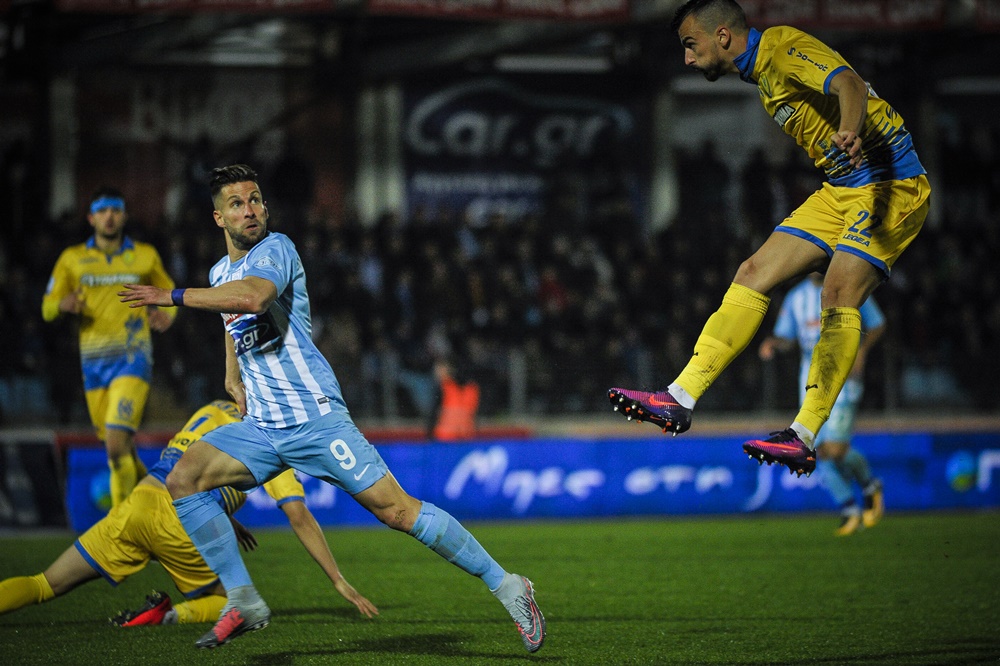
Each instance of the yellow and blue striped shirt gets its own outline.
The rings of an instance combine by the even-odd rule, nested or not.
[[[162,453],[160,459],[149,471],[149,475],[163,482],[188,447],[207,433],[221,426],[242,421],[237,404],[231,401],[217,400],[203,406],[193,414],[185,425],[170,441]],[[294,470],[288,469],[263,485],[264,489],[280,506],[286,502],[295,500],[304,501],[304,488],[294,474]],[[231,487],[225,486],[210,492],[230,516],[245,503],[246,494]]]
[[[746,51],[735,59],[742,80],[756,84],[765,110],[809,155],[817,167],[823,170],[832,185],[854,187],[887,180],[901,180],[926,173],[918,157],[902,118],[888,103],[877,96],[869,85],[867,112],[861,133],[863,162],[858,168],[850,169],[849,158],[829,140],[840,129],[840,110],[838,97],[829,94],[830,83],[834,76],[851,66],[838,53],[817,39],[793,27],[777,26],[762,31],[751,28]]]
[[[150,244],[134,241],[126,235],[118,252],[110,255],[98,248],[94,236],[84,243],[72,246],[63,251],[56,263],[46,289],[42,304],[43,319],[53,321],[60,315],[59,304],[64,297],[78,289],[82,290],[83,309],[80,315],[79,338],[85,389],[104,387],[116,376],[131,375],[150,381],[152,368],[152,347],[147,308],[131,308],[120,300],[118,293],[124,283],[151,284],[167,289],[174,288],[174,282],[167,273],[155,248]],[[173,308],[165,311],[171,316],[177,316]]]

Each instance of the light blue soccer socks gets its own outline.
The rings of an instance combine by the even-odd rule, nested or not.
[[[845,478],[852,479],[864,490],[871,482],[873,478],[867,458],[859,451],[852,447],[847,452],[839,463],[840,469]]]
[[[237,539],[231,523],[222,508],[209,492],[201,492],[174,501],[173,505],[182,524],[211,570],[217,574],[226,590],[231,594],[237,588],[253,585],[250,575],[240,554]]]
[[[499,588],[506,572],[486,551],[469,531],[447,512],[428,502],[422,502],[421,508],[413,527],[409,534],[436,553],[465,571],[482,579],[491,591]]]
[[[852,484],[856,482],[864,492],[873,480],[870,467],[866,457],[852,446],[840,460],[820,459],[817,463],[817,469],[821,476],[822,483],[838,505],[842,506],[855,499]]]
[[[840,464],[829,459],[818,459],[817,467],[822,485],[826,488],[838,506],[842,507],[849,503],[855,501],[850,481],[844,474]]]

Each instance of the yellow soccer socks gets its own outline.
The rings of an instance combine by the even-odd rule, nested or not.
[[[729,364],[734,359],[745,349],[757,331],[766,313],[771,298],[733,282],[724,297],[720,308],[709,317],[695,345],[692,357],[674,383],[681,388],[695,401],[701,397]]]
[[[9,578],[0,582],[0,615],[29,605],[37,605],[53,599],[55,595],[44,574],[40,573],[32,576],[22,576]]]
[[[814,349],[806,386],[805,399],[794,422],[816,434],[829,417],[832,408],[854,364],[861,337],[861,316],[858,308],[841,307],[824,309],[821,314],[821,331],[819,340]]]
[[[109,460],[111,507],[121,504],[134,488],[139,481],[137,459],[134,454],[120,456],[116,462]]]
[[[176,622],[180,624],[192,623],[213,622],[217,621],[227,600],[227,596],[209,594],[198,598],[187,600],[174,606],[176,613]]]

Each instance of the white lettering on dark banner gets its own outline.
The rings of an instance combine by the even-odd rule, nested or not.
[[[563,97],[529,92],[503,81],[489,79],[455,85],[425,97],[416,104],[407,118],[404,134],[406,143],[413,152],[424,157],[483,160],[502,158],[543,168],[550,168],[567,156],[579,159],[593,157],[598,138],[609,132],[616,136],[628,135],[633,129],[632,114],[623,106],[605,101],[580,97]]]

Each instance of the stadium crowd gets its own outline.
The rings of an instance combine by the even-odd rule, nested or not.
[[[271,200],[274,229],[289,232],[305,263],[313,305],[314,336],[338,375],[353,413],[362,418],[426,416],[432,407],[434,360],[444,357],[462,359],[482,388],[482,415],[580,413],[606,409],[606,388],[613,385],[657,387],[685,364],[700,326],[724,292],[742,257],[748,256],[783,215],[816,187],[818,174],[792,151],[777,158],[757,152],[734,174],[708,144],[677,154],[682,197],[676,220],[655,233],[641,228],[615,192],[591,203],[584,220],[563,210],[558,196],[544,213],[512,219],[498,212],[478,219],[447,210],[415,210],[406,218],[388,211],[371,227],[352,218],[326,219],[309,209],[310,165],[286,165],[261,175]],[[964,411],[1000,408],[1000,396],[990,385],[1000,369],[1000,278],[993,265],[1000,252],[1000,137],[986,128],[964,128],[942,141],[935,183],[936,207],[923,231],[875,295],[888,317],[888,339],[870,364],[866,410],[902,409],[933,403]],[[78,212],[37,224],[30,159],[14,144],[1,156],[0,197],[10,227],[0,260],[0,424],[85,423],[75,340],[67,325],[43,325],[39,304],[52,265],[64,245],[85,240],[90,230]],[[154,391],[170,391],[172,400],[188,411],[222,393],[221,330],[215,315],[186,309],[171,331],[157,337]],[[217,229],[203,213],[207,200],[193,175],[175,222],[132,221],[128,232],[157,246],[170,273],[178,284],[206,286],[208,269],[224,252]],[[705,397],[704,405],[719,410],[771,409],[795,404],[794,358],[776,369],[766,367],[752,354],[744,354]],[[705,205],[721,191],[731,193],[732,206]],[[762,328],[769,331],[777,307],[772,307]],[[298,174],[278,184],[272,174]]]

